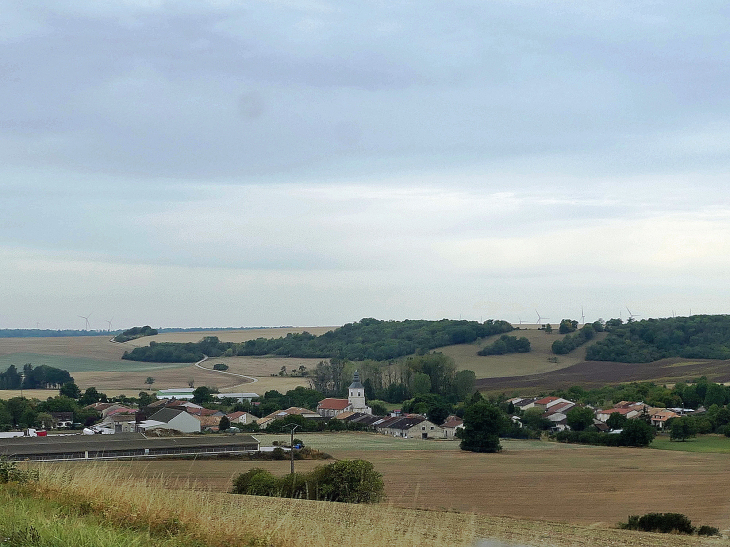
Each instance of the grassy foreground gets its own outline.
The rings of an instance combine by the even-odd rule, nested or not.
[[[23,546],[62,546],[114,547],[118,546],[191,547],[255,546],[278,547],[322,547],[341,544],[357,547],[473,546],[479,538],[493,538],[522,545],[559,547],[564,546],[700,546],[721,545],[723,540],[665,535],[498,517],[485,517],[472,514],[395,508],[387,504],[360,505],[233,495],[200,491],[191,484],[164,485],[159,479],[131,479],[128,475],[114,474],[105,464],[90,464],[72,469],[45,465],[40,468],[40,480],[23,485],[14,484],[0,485],[0,543]],[[502,495],[496,491],[484,495]]]
[[[730,438],[723,435],[707,434],[709,435],[699,435],[695,438],[691,438],[685,441],[671,441],[668,435],[661,435],[656,437],[649,448],[657,449],[699,453],[725,453],[730,454]]]

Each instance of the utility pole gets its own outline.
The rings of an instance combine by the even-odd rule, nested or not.
[[[292,425],[290,432],[291,437],[290,438],[290,454],[291,470],[290,472],[293,476],[294,472],[294,454],[293,437],[295,429],[299,427],[299,425]]]

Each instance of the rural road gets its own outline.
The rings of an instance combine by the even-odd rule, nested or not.
[[[249,381],[243,383],[254,383],[258,381],[258,379],[254,377],[244,375],[225,371],[220,371],[209,368],[203,367],[201,364],[210,358],[206,355],[204,355],[203,359],[202,359],[193,365],[197,367],[207,371],[239,377],[249,380]],[[243,384],[238,384],[235,386]]]

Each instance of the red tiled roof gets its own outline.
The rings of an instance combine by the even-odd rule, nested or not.
[[[559,397],[549,396],[551,397],[546,397],[535,401],[535,404],[542,405],[555,401],[559,399]]]
[[[348,399],[326,398],[318,403],[318,409],[339,410],[343,410],[348,407],[350,403]]]

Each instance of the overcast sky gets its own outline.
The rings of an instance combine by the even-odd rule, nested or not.
[[[365,317],[537,321],[537,312],[554,324],[566,317],[590,321],[634,314],[644,317],[730,312],[730,8],[727,2],[422,1],[404,2],[255,1],[59,0],[20,2],[1,0],[0,17],[0,328],[83,328],[86,314],[93,329],[150,324],[156,327],[189,326],[338,325]]]

